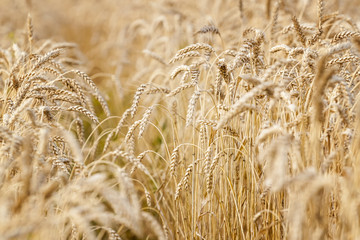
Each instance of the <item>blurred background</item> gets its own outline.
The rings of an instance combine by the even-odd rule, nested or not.
[[[15,42],[22,41],[22,36],[26,39],[26,19],[29,12],[33,19],[35,40],[40,44],[47,38],[57,42],[72,42],[78,44],[80,65],[87,73],[91,75],[103,91],[116,102],[116,97],[120,101],[135,89],[139,84],[151,81],[168,74],[170,70],[166,64],[178,49],[193,43],[206,36],[198,36],[194,33],[207,24],[213,24],[219,29],[223,39],[227,39],[225,43],[216,37],[213,41],[216,46],[223,48],[237,47],[241,43],[239,37],[242,29],[250,26],[262,29],[268,29],[266,24],[270,24],[275,4],[279,1],[271,0],[241,0],[184,0],[180,1],[170,0],[75,0],[1,0],[0,19],[0,31],[2,48],[6,48]],[[316,0],[282,0],[283,11],[279,16],[280,24],[282,19],[287,23],[292,15],[296,15],[300,21],[304,23],[317,20],[309,18],[316,16]],[[325,14],[334,14],[333,9],[338,9],[337,14],[345,13],[357,21],[360,1],[346,0],[331,0],[325,2]],[[258,18],[266,18],[270,21],[257,21]],[[114,108],[114,114],[121,113]],[[160,60],[156,62],[154,55]],[[116,88],[116,92],[109,91]]]

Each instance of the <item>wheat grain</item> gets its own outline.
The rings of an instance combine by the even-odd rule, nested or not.
[[[210,144],[210,145],[205,152],[204,167],[204,171],[206,175],[206,188],[207,194],[210,194],[212,187],[212,177],[210,173],[210,168],[211,160],[213,149],[213,144]]]
[[[347,56],[346,56],[338,58],[333,59],[329,61],[326,65],[327,67],[335,64],[340,64],[350,62],[357,62],[359,61],[359,57],[358,57],[354,55],[349,55]]]
[[[139,129],[138,138],[141,138],[146,128],[146,127],[148,124],[149,119],[154,108],[154,106],[152,106],[148,108],[145,112],[142,119],[141,118],[141,123],[139,125]]]
[[[293,16],[292,19],[294,27],[300,41],[304,47],[306,47],[306,43],[307,41],[303,31],[299,23],[297,18],[295,17],[297,16]]]
[[[181,65],[179,66],[173,70],[173,71],[170,76],[170,79],[175,79],[177,75],[183,71],[186,72],[190,73],[190,67],[186,65]]]
[[[217,63],[218,69],[220,73],[222,78],[224,79],[227,84],[230,82],[229,76],[226,63],[225,64],[225,59],[219,59],[219,61]]]
[[[186,83],[182,85],[181,85],[175,89],[173,90],[168,94],[166,95],[169,97],[174,96],[178,94],[186,89],[194,87],[198,84],[197,83],[189,82],[191,83]]]
[[[110,228],[106,228],[107,233],[108,231],[109,236],[109,240],[122,240],[122,239],[116,231]]]
[[[33,32],[34,32],[33,30],[32,19],[30,15],[31,14],[28,14],[27,21],[27,28],[29,48],[29,52],[30,54],[32,53],[33,37]]]
[[[213,25],[207,25],[203,27],[200,30],[195,33],[196,34],[202,34],[209,33],[216,34],[220,36],[220,33],[218,28]]]
[[[148,95],[156,94],[159,93],[163,93],[167,94],[171,92],[170,91],[168,88],[158,87],[154,87],[156,88],[149,89],[145,91],[144,92]]]
[[[358,38],[360,37],[360,33],[356,32],[348,31],[343,31],[339,33],[334,36],[332,40],[332,43],[334,43],[343,39],[352,38]]]
[[[16,109],[14,109],[14,112],[10,115],[8,119],[4,118],[5,123],[4,121],[5,126],[12,126],[13,123],[20,120],[19,118],[18,118],[22,111],[29,106],[32,101],[32,99],[27,99]]]
[[[125,142],[129,142],[128,143],[133,144],[131,143],[130,142],[133,140],[131,139],[134,135],[134,132],[137,127],[141,125],[142,121],[143,120],[139,120],[137,121],[136,121],[130,126],[128,131],[125,137]]]
[[[174,198],[175,202],[179,197],[181,191],[183,187],[183,180],[182,180],[178,183],[175,193]]]
[[[201,147],[202,147],[206,145],[208,140],[207,137],[207,130],[205,124],[201,124],[200,122],[200,128],[199,132],[200,138]]]
[[[197,51],[190,51],[186,52],[180,55],[177,55],[170,60],[169,63],[171,64],[184,59],[186,58],[190,58],[199,57],[201,56],[199,52]]]
[[[259,94],[263,91],[267,89],[270,89],[274,86],[270,83],[263,83],[255,87],[250,91],[245,94],[232,106],[230,111],[223,117],[221,118],[216,127],[216,129],[220,129],[223,128],[226,123],[231,119],[241,112],[247,109],[249,109],[249,106],[245,105],[248,100]],[[250,107],[250,109],[252,108],[254,107]]]
[[[171,176],[175,176],[177,167],[178,166],[179,158],[179,149],[181,145],[178,145],[173,151],[171,155],[170,162],[170,174]]]
[[[198,68],[197,64],[192,65],[190,66],[191,70],[190,72],[191,76],[191,82],[195,84],[198,84],[199,79],[200,75],[200,72]]]
[[[35,65],[33,67],[31,71],[32,72],[36,71],[38,69],[53,59],[57,57],[61,54],[61,49],[55,49],[47,53],[39,59]]]
[[[16,100],[15,101],[13,108],[15,110],[22,102],[26,97],[27,92],[28,93],[31,86],[29,83],[24,84],[26,85],[21,86],[21,87],[18,91],[18,96]]]
[[[111,114],[108,106],[104,98],[103,98],[95,84],[89,76],[85,73],[78,70],[74,70],[73,72],[79,76],[91,87],[94,92],[94,95],[101,105],[106,115],[106,116],[110,116]]]
[[[189,189],[189,181],[191,174],[193,170],[193,164],[190,164],[186,169],[184,177],[182,179],[178,184],[176,190],[174,200],[175,198],[175,201],[179,198],[180,194],[181,191],[183,187],[187,190]]]
[[[186,126],[190,126],[193,122],[193,118],[196,106],[196,104],[201,94],[200,91],[195,91],[192,96],[189,102],[188,107],[186,118]]]
[[[175,57],[178,57],[187,53],[191,51],[200,50],[200,49],[203,50],[207,51],[211,53],[214,52],[214,48],[209,45],[205,43],[197,43],[188,46],[180,50],[176,53]]]
[[[99,122],[99,121],[95,115],[90,112],[90,111],[85,108],[81,106],[71,106],[66,110],[69,111],[73,111],[82,113],[88,117],[96,124],[100,123]]]
[[[133,118],[136,113],[138,105],[139,105],[140,98],[142,94],[145,90],[145,89],[147,86],[146,84],[142,84],[137,90],[134,97],[130,112],[131,118]]]
[[[83,144],[85,139],[84,128],[83,122],[80,118],[76,118],[78,119],[75,119],[76,126],[76,130],[80,144]]]
[[[81,87],[77,82],[72,79],[68,78],[60,78],[59,81],[64,82],[62,83],[75,93],[78,94],[79,97],[83,107],[87,106],[87,101],[85,97],[85,95],[82,88]]]
[[[273,53],[280,51],[286,51],[284,52],[289,53],[291,49],[290,47],[284,44],[279,45],[275,46],[270,49],[270,52]]]

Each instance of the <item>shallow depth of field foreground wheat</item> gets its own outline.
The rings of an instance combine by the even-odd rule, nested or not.
[[[359,0],[201,0],[197,1],[153,0],[61,0],[1,0],[0,23],[0,240],[67,239],[71,240],[134,239],[355,239],[360,236],[360,38]]]

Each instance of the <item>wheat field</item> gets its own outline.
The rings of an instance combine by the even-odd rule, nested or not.
[[[111,240],[150,239],[264,239],[360,239],[360,80],[360,0],[201,0],[197,1],[149,0],[1,0],[0,27],[0,240],[28,239]]]

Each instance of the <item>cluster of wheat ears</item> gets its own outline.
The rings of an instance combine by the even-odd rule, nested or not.
[[[163,14],[149,20],[135,19],[121,32],[107,33],[108,39],[98,38],[110,46],[92,50],[94,54],[108,53],[98,66],[104,72],[94,70],[91,60],[84,63],[80,45],[38,38],[29,13],[24,32],[18,32],[0,47],[0,239],[68,239],[72,240],[111,239],[356,239],[360,234],[360,61],[360,31],[357,23],[347,15],[327,10],[324,1],[266,1],[262,3],[240,0],[230,12],[223,9],[234,1],[213,1],[216,16],[224,16],[225,20],[216,24],[212,21],[197,28],[191,23],[195,20],[178,10],[173,2],[162,1]],[[120,42],[116,53],[111,53],[116,41]],[[121,64],[113,61],[118,56],[123,56]],[[262,22],[256,26],[250,26],[257,19]]]

